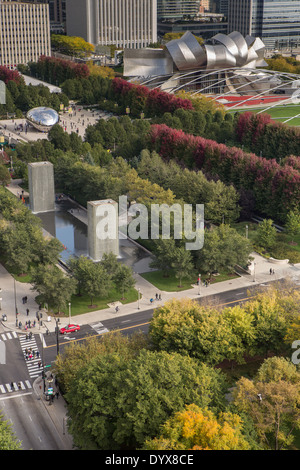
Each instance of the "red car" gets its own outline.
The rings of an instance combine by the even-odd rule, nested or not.
[[[61,334],[65,334],[75,332],[80,330],[80,326],[75,324],[70,324],[65,327],[61,328],[60,331]]]

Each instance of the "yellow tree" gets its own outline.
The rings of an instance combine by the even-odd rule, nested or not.
[[[294,431],[300,429],[300,374],[292,363],[282,358],[270,358],[264,362],[253,381],[243,377],[239,380],[233,393],[234,404],[238,412],[246,413],[252,420],[258,435],[265,448],[269,450],[280,450],[291,446],[294,440]]]
[[[115,77],[115,73],[112,68],[104,66],[95,65],[92,60],[87,62],[87,65],[89,69],[90,73],[90,75],[94,76],[98,76],[104,78],[111,78],[111,79]]]
[[[160,437],[151,440],[147,440],[144,446],[144,450],[249,450],[249,445],[242,433],[242,428],[243,424],[241,419],[238,415],[230,413],[221,413],[216,417],[213,412],[207,409],[202,409],[194,404],[188,406],[182,411],[178,412],[162,426],[162,433]]]

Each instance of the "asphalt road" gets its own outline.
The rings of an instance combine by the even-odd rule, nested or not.
[[[58,450],[63,449],[60,439],[53,423],[45,411],[45,407],[36,397],[33,392],[26,392],[24,393],[18,393],[0,398],[0,408],[4,414],[4,418],[12,424],[12,429],[20,442],[21,440],[22,450]]]
[[[153,308],[138,311],[132,314],[121,316],[87,325],[81,325],[80,331],[64,335],[58,334],[58,348],[57,345],[57,335],[53,333],[44,336],[44,363],[49,365],[54,363],[57,352],[57,348],[61,354],[67,346],[73,341],[84,341],[87,337],[96,335],[100,338],[104,334],[109,331],[119,331],[124,334],[129,335],[139,331],[146,333],[149,331],[149,324],[155,308],[155,303]],[[269,283],[267,284],[256,285],[251,288],[242,288],[229,291],[216,295],[206,296],[201,296],[201,292],[198,300],[199,304],[215,306],[232,306],[247,301],[255,292],[263,290]],[[206,288],[201,286],[201,290]]]
[[[38,450],[57,450],[63,448],[57,432],[43,405],[31,388],[23,390],[0,394],[0,406],[5,418],[12,423],[13,429],[22,443],[22,449],[27,450],[31,449]],[[99,338],[108,331],[118,330],[125,334],[129,335],[137,331],[148,332],[150,321],[156,304],[153,308],[137,311],[136,313],[124,316],[117,316],[111,319],[81,326],[80,332],[64,335],[58,335],[58,347],[56,334],[52,333],[48,335],[34,335],[35,342],[46,365],[52,365],[57,355],[57,348],[61,353],[72,341],[83,341],[88,337],[96,334]],[[29,363],[25,361],[19,338],[12,336],[6,343],[6,364],[0,366],[0,387],[8,389],[10,383],[21,381],[28,382],[30,378],[28,367]],[[258,290],[262,290],[270,283],[250,288],[237,289],[211,296],[199,296],[198,300],[201,304],[226,307],[247,301]],[[206,288],[201,286],[201,290]]]

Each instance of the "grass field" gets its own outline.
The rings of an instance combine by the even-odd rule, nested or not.
[[[266,113],[270,115],[274,120],[278,121],[283,122],[292,117],[299,115],[299,116],[292,119],[285,124],[292,126],[300,126],[300,104],[278,104],[270,109],[268,109],[272,104],[264,108],[260,107],[246,108],[243,109],[235,108],[231,110],[229,108],[228,112],[241,112],[241,113],[250,111],[254,113],[260,112],[264,109]]]
[[[141,274],[142,277],[152,284],[158,289],[162,291],[169,292],[179,292],[184,290],[191,289],[196,283],[198,278],[198,274],[196,270],[189,278],[182,279],[181,286],[179,286],[179,281],[172,270],[170,270],[167,278],[164,276],[162,271],[154,271]],[[211,283],[221,282],[232,279],[238,277],[238,275],[234,273],[220,272],[218,276],[213,277]],[[202,281],[206,280],[206,276],[201,276]]]

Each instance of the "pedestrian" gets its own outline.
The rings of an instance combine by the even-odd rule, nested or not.
[[[152,304],[154,300],[153,298],[150,298],[150,303]]]
[[[29,309],[27,307],[26,311],[27,317],[29,314]]]
[[[159,296],[158,300],[162,301],[160,300],[162,300],[161,295],[160,293]]]
[[[59,397],[59,392],[57,390],[56,395],[57,400]]]
[[[24,299],[24,303],[27,303],[27,296],[25,296]]]
[[[270,276],[272,273],[272,268],[270,268]]]
[[[273,268],[272,273],[273,274],[275,274],[275,270]]]
[[[158,294],[157,293],[155,294],[156,300],[158,300]]]
[[[25,301],[25,297],[22,297],[22,302],[24,305]]]
[[[116,313],[119,311],[119,307],[117,305],[115,309]]]

